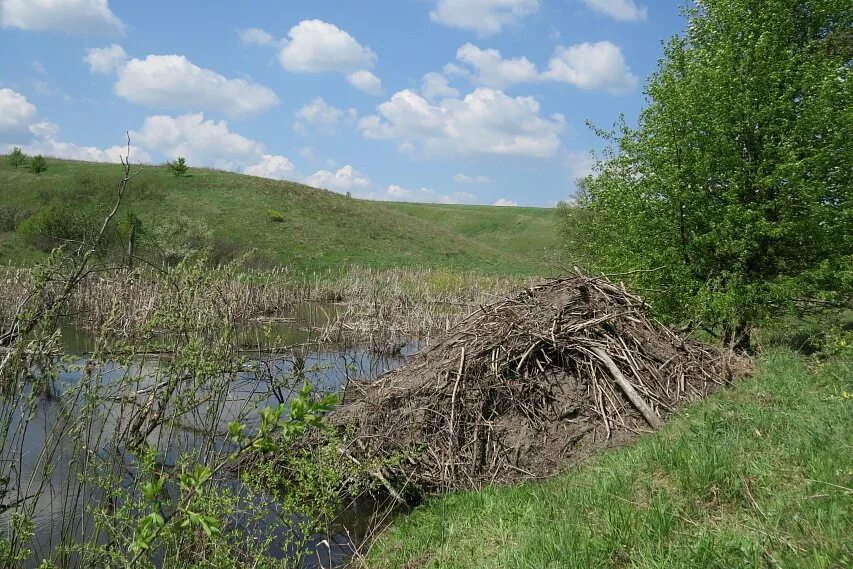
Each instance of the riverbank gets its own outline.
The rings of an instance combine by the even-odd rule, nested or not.
[[[643,567],[840,567],[853,562],[853,555],[848,538],[853,528],[853,459],[849,441],[853,439],[853,358],[848,347],[837,345],[836,354],[824,359],[807,358],[787,349],[773,348],[759,358],[759,373],[686,409],[657,434],[641,438],[636,444],[607,453],[548,481],[449,494],[432,500],[399,520],[376,540],[363,564],[373,568],[420,567]]]

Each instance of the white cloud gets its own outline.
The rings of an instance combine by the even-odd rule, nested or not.
[[[518,203],[514,201],[510,200],[506,198],[501,198],[493,203],[493,206],[504,207],[517,207]]]
[[[458,90],[450,86],[447,77],[439,73],[431,72],[424,75],[422,81],[421,92],[425,98],[429,99],[446,98],[451,98],[456,97],[460,94]]]
[[[461,184],[484,184],[489,183],[492,181],[489,177],[481,175],[470,176],[460,173],[453,175],[454,182]]]
[[[431,19],[436,22],[450,26],[474,31],[481,35],[487,35],[500,32],[504,26],[514,24],[537,11],[539,6],[539,0],[438,0],[435,8],[430,14]]]
[[[349,165],[346,165],[335,172],[327,170],[320,170],[304,179],[303,183],[310,186],[321,188],[342,193],[370,187],[370,180],[366,176]]]
[[[124,24],[110,9],[107,0],[3,0],[0,4],[0,19],[4,28],[16,28],[35,31],[48,30],[57,30],[73,34],[117,36],[124,34]]]
[[[410,145],[418,144],[433,153],[482,154],[545,157],[553,155],[561,145],[557,134],[564,128],[565,120],[559,113],[546,118],[540,115],[539,103],[532,97],[511,97],[498,90],[479,88],[460,99],[445,99],[437,104],[432,104],[412,90],[402,90],[377,107],[379,114],[365,117],[358,123],[365,138],[399,140]]]
[[[25,96],[8,88],[2,88],[0,92],[0,142],[18,142],[21,138],[29,135],[29,127],[35,120],[38,114],[36,106],[29,102]]]
[[[144,148],[158,152],[170,159],[179,156],[185,157],[189,165],[211,166],[222,169],[231,170],[254,163],[264,155],[264,146],[260,143],[230,131],[225,121],[205,120],[202,112],[174,117],[165,115],[158,115],[146,117],[140,130],[131,133],[131,139]]]
[[[143,60],[132,59],[118,69],[118,78],[115,88],[115,93],[132,102],[153,107],[172,109],[199,109],[219,111],[233,117],[257,114],[278,104],[278,98],[271,89],[240,79],[229,79],[213,71],[196,66],[181,55],[150,55]]]
[[[333,125],[339,122],[344,116],[344,111],[330,105],[321,97],[316,97],[315,99],[299,108],[296,112],[297,118],[301,121],[312,124],[329,125]]]
[[[535,81],[539,75],[535,65],[531,61],[524,57],[504,59],[499,51],[495,49],[481,49],[473,44],[467,43],[458,49],[456,56],[458,60],[467,64],[474,68],[475,72],[472,77],[473,83],[490,87],[503,88],[517,83]]]
[[[127,145],[119,145],[104,149],[92,146],[83,146],[59,140],[59,126],[47,120],[38,120],[38,108],[28,101],[25,96],[10,89],[0,89],[0,151],[19,145],[27,154],[40,154],[51,157],[104,162],[119,162],[119,157],[127,155]],[[131,157],[134,162],[141,161],[146,162],[150,160],[150,155],[137,147],[132,147]]]
[[[569,83],[584,89],[601,90],[615,94],[620,94],[632,91],[637,87],[639,80],[629,69],[619,47],[608,41],[601,41],[596,43],[583,43],[568,47],[558,46],[549,64],[548,71],[542,74],[543,78]]]
[[[276,155],[264,154],[259,162],[244,168],[243,173],[249,175],[272,179],[283,180],[291,178],[295,169],[293,164],[286,156]]]
[[[594,10],[604,14],[618,21],[643,21],[647,19],[647,8],[643,6],[639,6],[632,0],[584,0],[585,4]]]
[[[359,70],[372,68],[376,60],[376,54],[368,47],[362,46],[352,35],[334,25],[318,20],[303,20],[288,32],[289,39],[279,53],[280,64],[288,71],[309,73],[330,72],[350,73]]]
[[[86,55],[83,60],[89,65],[90,72],[102,74],[111,74],[124,65],[128,57],[124,49],[119,44],[111,44],[110,46],[101,48],[91,48],[86,50]]]
[[[382,92],[381,80],[371,72],[367,70],[359,70],[347,75],[348,82],[355,87],[363,92],[371,95],[380,96]]]
[[[252,45],[267,46],[276,45],[277,42],[273,36],[268,32],[260,28],[246,28],[248,29],[243,29],[238,32],[240,41],[243,45]]]
[[[388,186],[384,194],[379,196],[371,195],[369,199],[377,199],[389,201],[399,201],[429,203],[460,204],[471,203],[475,200],[475,196],[467,192],[438,193],[429,188],[423,187],[415,189],[408,189],[397,185],[393,184]]]
[[[569,152],[567,155],[567,159],[572,179],[584,178],[593,173],[593,168],[595,161],[592,155],[588,152]]]

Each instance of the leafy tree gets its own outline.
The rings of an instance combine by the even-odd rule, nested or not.
[[[177,177],[185,176],[187,173],[189,168],[186,164],[186,161],[184,157],[178,157],[177,159],[171,162],[167,162],[167,166],[171,173]]]
[[[35,174],[39,175],[47,169],[47,163],[42,155],[36,155],[30,160],[29,167],[30,171]]]
[[[611,143],[584,184],[583,217],[566,207],[561,210],[569,249],[591,270],[630,273],[625,277],[648,294],[662,314],[672,320],[692,319],[711,331],[722,331],[727,341],[748,340],[750,327],[770,316],[818,301],[849,297],[853,280],[853,211],[851,207],[851,176],[853,172],[853,119],[850,76],[853,62],[852,10],[846,0],[703,0],[687,12],[687,32],[666,44],[663,57],[647,85],[648,104],[634,129],[622,120],[612,132],[597,131]]]
[[[10,165],[17,169],[20,166],[26,164],[26,155],[22,151],[20,147],[14,147],[8,156],[8,161]]]

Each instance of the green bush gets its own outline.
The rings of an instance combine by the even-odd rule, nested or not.
[[[269,209],[266,213],[268,218],[275,223],[282,223],[286,220],[284,214],[276,210]]]
[[[26,243],[42,251],[49,251],[60,245],[75,245],[81,242],[92,240],[100,229],[105,214],[101,209],[94,206],[83,207],[66,204],[52,204],[41,209],[31,216],[20,223],[16,230]],[[119,242],[120,236],[113,223],[107,230],[102,243],[102,248]]]
[[[11,166],[17,169],[20,166],[26,164],[26,155],[22,151],[20,147],[14,147],[8,156],[8,161]]]
[[[158,251],[162,261],[166,265],[172,266],[186,259],[207,256],[210,252],[212,240],[212,232],[204,223],[184,215],[168,219],[153,227],[151,234],[153,244]]]
[[[39,175],[47,169],[47,163],[45,159],[42,155],[36,155],[30,160],[29,167],[30,171],[35,174]]]
[[[188,166],[186,165],[186,161],[184,157],[178,157],[177,159],[171,162],[167,162],[167,167],[174,176],[179,177],[187,175],[188,170]]]
[[[18,205],[14,204],[0,206],[0,232],[8,232],[15,231],[21,223],[31,215],[30,211],[25,209]]]

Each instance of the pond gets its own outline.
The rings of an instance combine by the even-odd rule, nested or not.
[[[56,558],[56,546],[66,539],[93,535],[92,505],[101,505],[105,496],[79,479],[86,462],[101,459],[115,469],[114,476],[129,478],[133,475],[130,454],[109,444],[117,430],[129,428],[127,410],[130,398],[137,409],[158,387],[157,371],[168,355],[152,354],[133,358],[131,362],[90,364],[87,356],[94,348],[95,338],[84,328],[69,320],[60,328],[66,359],[44,393],[38,394],[30,415],[6,405],[1,409],[7,426],[2,458],[8,462],[4,470],[15,473],[3,489],[6,504],[25,503],[33,523],[32,553],[25,566],[36,567],[43,558]],[[237,419],[252,429],[258,422],[258,410],[287,401],[297,388],[292,378],[310,382],[319,391],[340,392],[349,381],[374,378],[405,363],[419,348],[418,342],[404,339],[398,352],[382,355],[358,346],[337,346],[318,342],[319,332],[341,309],[335,305],[304,303],[293,306],[283,318],[245,326],[236,331],[246,359],[241,370],[224,378],[215,397],[202,388],[190,395],[197,397],[189,412],[170,422],[168,428],[155,428],[143,436],[166,465],[174,464],[184,453],[197,451],[203,454],[211,447],[227,448],[228,424]],[[307,542],[309,553],[302,562],[305,567],[336,567],[347,561],[355,544],[370,528],[371,504],[360,504],[341,514],[342,523],[326,535],[312,536]],[[282,531],[271,538],[270,552],[283,559],[294,555],[288,546],[291,536]],[[72,406],[69,412],[68,395],[77,393],[83,382],[96,382]],[[88,405],[98,405],[84,427],[74,416]],[[0,523],[7,527],[16,506],[0,513]],[[85,565],[73,555],[62,560],[68,567]],[[238,497],[243,494],[241,483],[236,479],[228,483]],[[255,521],[257,532],[266,533],[274,526]],[[293,516],[270,507],[269,517]],[[128,398],[128,384],[135,389]],[[90,394],[97,393],[97,404]]]

